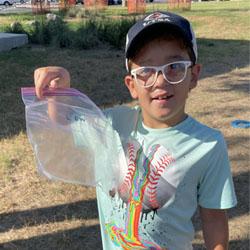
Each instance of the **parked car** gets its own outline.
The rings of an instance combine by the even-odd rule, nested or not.
[[[28,0],[15,0],[15,3],[19,3],[23,4],[28,2]]]
[[[17,1],[13,0],[0,0],[0,5],[3,5],[8,6],[12,5]]]
[[[122,4],[122,0],[108,0],[108,5],[113,5]]]

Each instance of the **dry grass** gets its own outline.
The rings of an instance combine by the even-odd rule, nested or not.
[[[39,177],[36,169],[34,156],[26,136],[24,117],[24,107],[20,95],[20,86],[33,86],[33,70],[39,66],[52,65],[64,66],[72,73],[72,87],[76,88],[90,96],[100,107],[115,106],[124,103],[132,107],[135,103],[131,99],[123,83],[125,72],[123,52],[106,48],[86,51],[62,50],[32,46],[1,54],[0,59],[0,121],[1,125],[0,138],[0,249],[13,250],[58,249],[81,249],[86,250],[101,249],[101,241],[96,203],[96,197],[94,188],[88,188],[76,185],[48,181]],[[222,131],[227,142],[234,182],[238,199],[238,206],[229,210],[230,242],[230,250],[249,250],[249,133],[250,129],[233,128],[230,124],[235,119],[249,120],[250,115],[249,106],[249,44],[245,38],[240,40],[237,36],[228,38],[222,34],[218,37],[207,36],[202,29],[197,28],[197,32],[201,62],[203,66],[203,72],[197,88],[190,93],[187,106],[187,112],[203,123]],[[194,218],[196,230],[196,237],[194,241],[194,249],[204,249],[202,235],[197,213]],[[207,18],[192,16],[192,22],[208,22]],[[11,66],[15,68],[15,72],[11,71]]]

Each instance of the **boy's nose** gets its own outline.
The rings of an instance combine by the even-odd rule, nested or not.
[[[156,81],[154,85],[156,88],[156,86],[161,87],[169,84],[165,79],[162,72],[160,71],[159,70]]]

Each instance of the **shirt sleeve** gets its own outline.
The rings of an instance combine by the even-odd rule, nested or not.
[[[232,177],[230,169],[230,165],[227,150],[225,141],[221,133],[213,149],[210,153],[207,158],[207,167],[204,172],[200,180],[198,188],[198,201],[199,205],[206,208],[217,209],[227,209],[232,207],[236,205],[237,203]]]

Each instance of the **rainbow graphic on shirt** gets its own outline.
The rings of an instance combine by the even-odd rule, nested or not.
[[[134,164],[135,168],[130,178],[131,183],[131,187],[129,193],[129,199],[127,203],[126,213],[125,228],[120,228],[116,226],[114,222],[108,223],[106,224],[106,228],[109,235],[115,245],[123,249],[128,250],[141,250],[145,249],[150,250],[167,250],[167,248],[162,247],[152,242],[147,241],[141,238],[139,234],[140,215],[142,211],[143,201],[145,190],[150,181],[152,182],[149,177],[152,171],[150,165],[153,160],[156,153],[160,146],[161,145],[154,145],[151,149],[148,157],[144,160],[143,165],[143,175],[139,175],[139,164],[140,160],[143,155],[142,150],[142,146],[137,150],[135,159],[134,160]]]

